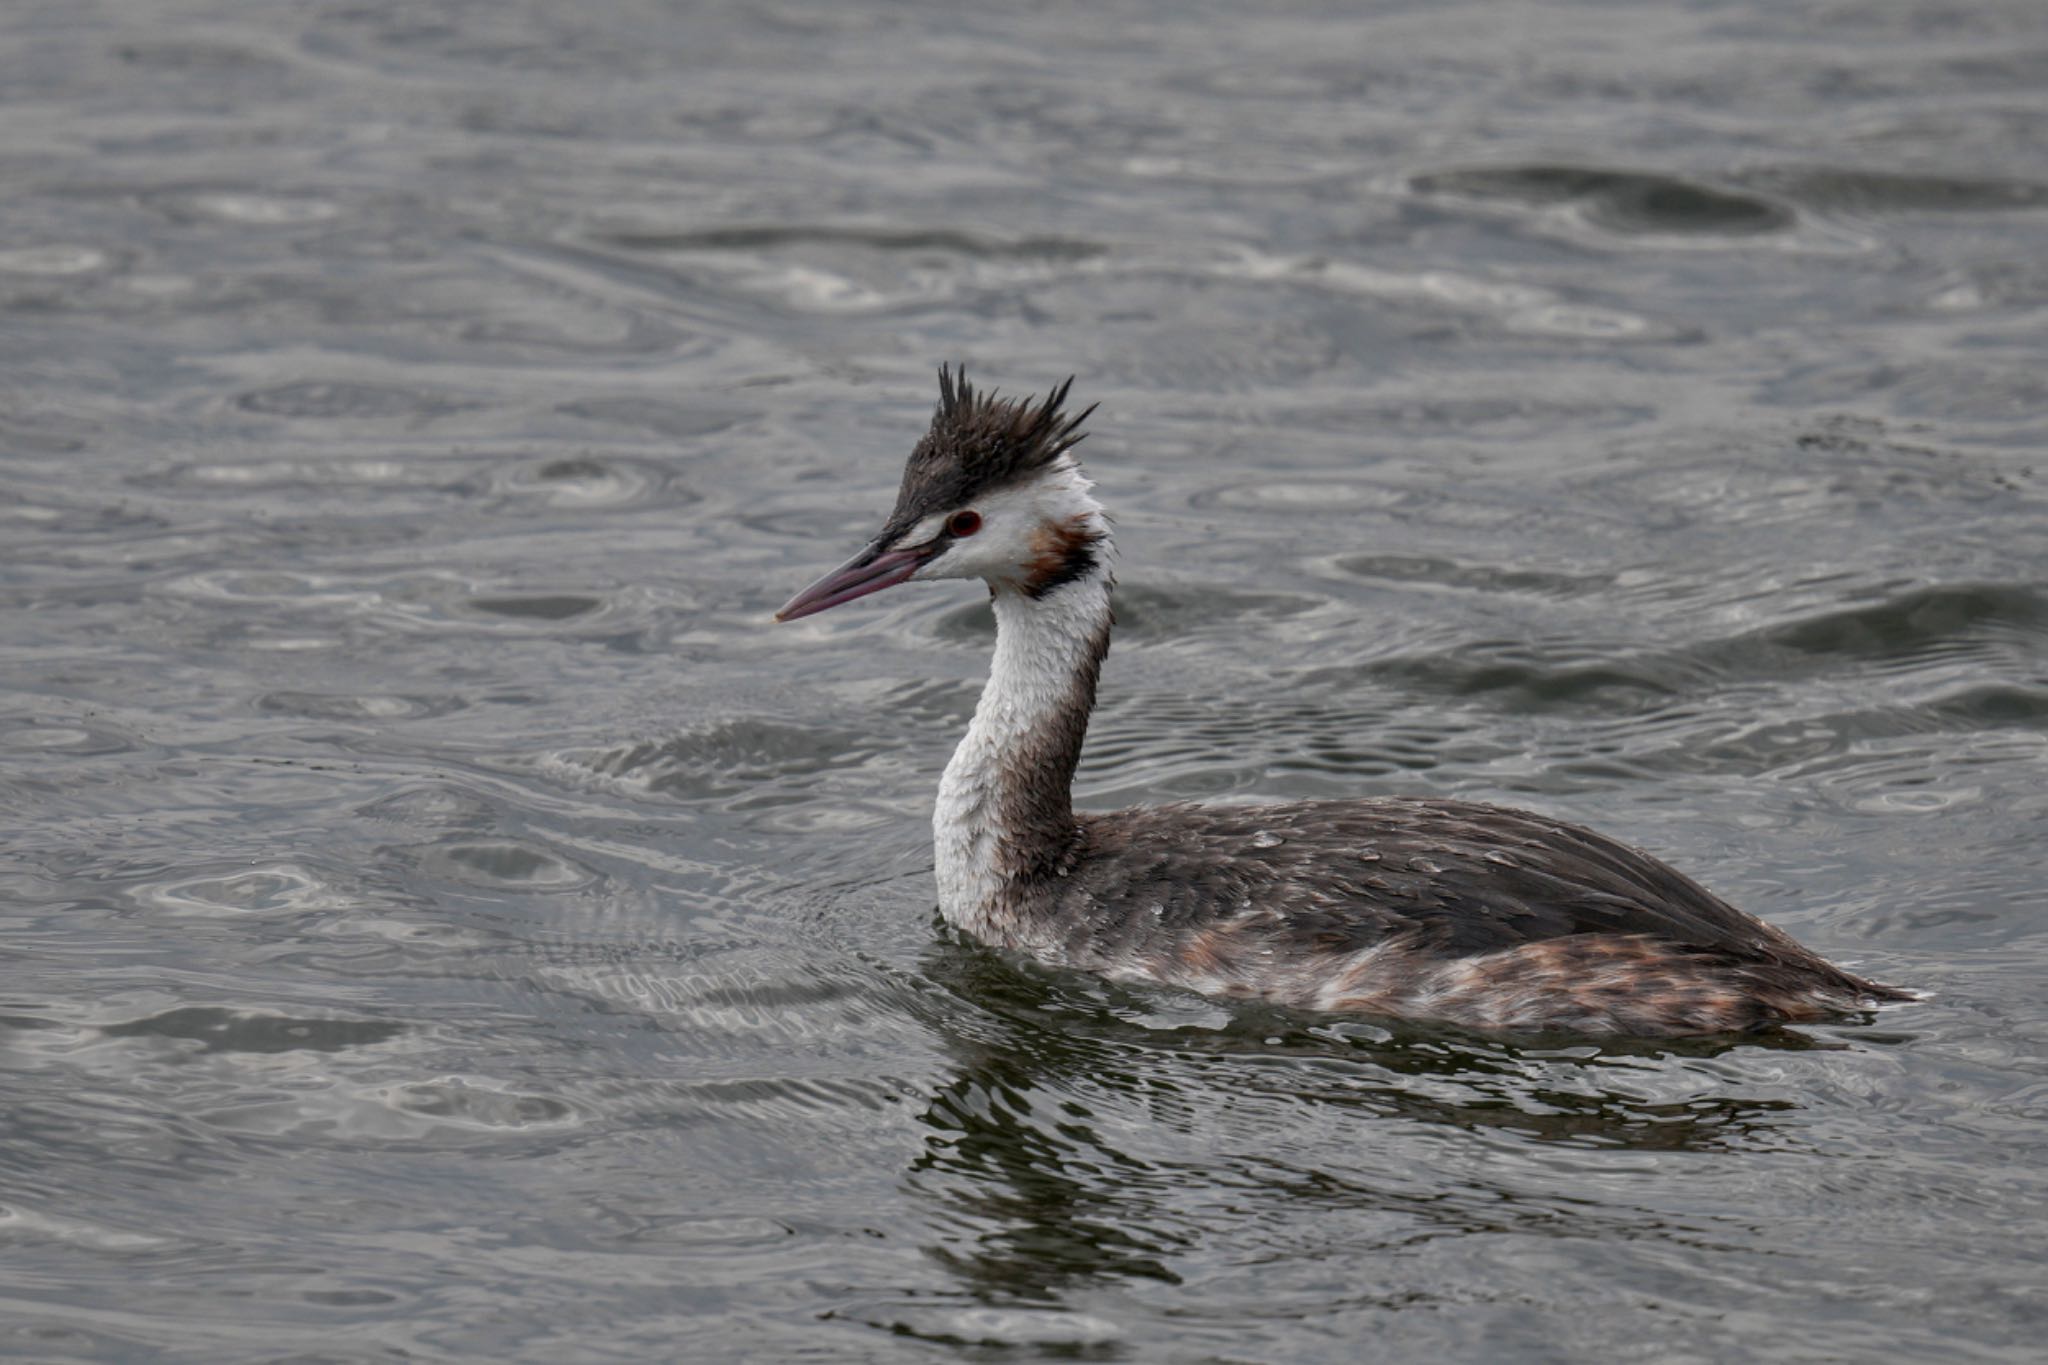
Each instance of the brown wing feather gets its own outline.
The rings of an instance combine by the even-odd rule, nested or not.
[[[1263,912],[1285,946],[1322,952],[1361,951],[1399,936],[1433,959],[1473,957],[1576,936],[1620,936],[1682,948],[1699,961],[1786,968],[1811,977],[1811,985],[1841,994],[1900,999],[1911,997],[1843,973],[1777,930],[1738,910],[1663,862],[1582,827],[1504,808],[1464,802],[1387,799],[1255,806],[1173,806],[1083,818],[1084,852],[1061,899],[1072,905],[1072,929],[1092,919],[1094,947],[1108,956],[1160,934],[1193,934],[1216,919],[1220,901]]]

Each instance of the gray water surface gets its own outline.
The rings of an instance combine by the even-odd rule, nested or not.
[[[40,1360],[2034,1360],[2048,1322],[2048,11],[2035,0],[1093,6],[365,0],[10,0],[0,22],[0,1354]],[[1024,968],[947,937],[932,914],[929,793],[978,692],[992,623],[968,586],[908,588],[785,628],[767,614],[874,529],[933,400],[939,360],[1018,392],[1061,380],[1101,407],[1083,452],[1119,522],[1122,621],[1080,781],[1086,804],[1414,793],[1526,804],[1642,844],[1847,965],[1935,993],[1916,1008],[1741,1045],[1536,1045],[1248,1010]]]

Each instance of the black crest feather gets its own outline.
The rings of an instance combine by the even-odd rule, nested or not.
[[[885,536],[899,535],[932,513],[963,506],[991,491],[1019,483],[1056,460],[1086,437],[1079,429],[1095,409],[1094,405],[1072,416],[1063,409],[1074,379],[1070,377],[1041,399],[1005,399],[994,390],[977,390],[963,368],[940,366],[940,398],[929,430],[911,453]]]

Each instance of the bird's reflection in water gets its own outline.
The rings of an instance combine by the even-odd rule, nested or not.
[[[926,957],[928,1023],[958,1067],[930,1096],[921,1117],[929,1132],[905,1182],[931,1209],[931,1253],[982,1303],[1049,1304],[1076,1290],[1117,1280],[1181,1283],[1189,1264],[1303,1241],[1302,1224],[1324,1213],[1344,1215],[1353,1246],[1360,1231],[1394,1249],[1441,1237],[1489,1232],[1560,1236],[1655,1236],[1714,1243],[1713,1222],[1565,1194],[1575,1183],[1546,1177],[1545,1156],[1583,1163],[1602,1149],[1635,1166],[1656,1155],[1796,1146],[1785,1119],[1799,1108],[1790,1097],[1731,1093],[1755,1088],[1722,1059],[1737,1048],[1802,1049],[1829,1045],[1793,1033],[1714,1041],[1538,1045],[1420,1030],[1398,1033],[1265,1011],[1220,1011],[1181,1025],[1160,1016],[1175,1005],[1087,978],[1023,967],[978,946],[942,940]]]

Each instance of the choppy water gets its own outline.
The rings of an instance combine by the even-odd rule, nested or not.
[[[2048,1315],[2048,141],[2048,14],[2036,0],[1230,6],[1062,7],[11,0],[0,35],[0,1353],[45,1360],[1151,1359],[1155,1361],[2035,1359]],[[1846,963],[1938,993],[1931,1004],[1779,1045],[1532,1048],[1226,1009],[1010,967],[935,928],[925,826],[930,788],[976,696],[990,623],[971,591],[910,590],[784,629],[766,613],[872,529],[949,358],[1014,391],[1068,375],[1102,408],[1085,452],[1120,520],[1124,618],[1082,780],[1088,802],[1413,792],[1528,803],[1641,842]]]

